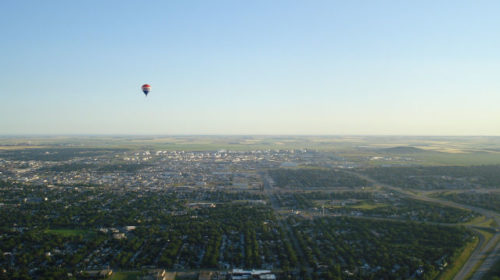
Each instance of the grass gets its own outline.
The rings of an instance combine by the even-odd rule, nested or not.
[[[474,229],[478,232],[483,235],[483,236],[485,240],[484,245],[483,243],[483,247],[487,244],[489,240],[493,237],[494,233],[492,231],[479,229]]]
[[[113,272],[112,276],[108,279],[115,280],[133,280],[138,279],[141,274],[140,272],[136,271],[132,271],[126,272]]]
[[[0,144],[0,150],[17,150],[30,149],[34,149],[45,148],[48,146],[1,146]]]
[[[375,203],[365,202],[361,202],[361,203],[353,205],[344,205],[346,206],[338,205],[325,205],[325,208],[334,209],[347,208],[351,209],[355,209],[370,210],[382,207],[384,207],[388,206],[388,204],[382,203]]]
[[[384,207],[388,206],[388,204],[382,203],[370,203],[364,202],[358,205],[355,205],[349,206],[349,208],[358,209],[370,210],[382,207]]]
[[[65,237],[78,236],[84,236],[90,234],[91,232],[90,230],[74,229],[49,229],[45,231],[45,233],[52,234],[60,235]]]
[[[499,226],[497,222],[495,221],[497,220],[492,219],[494,220],[490,223],[491,227],[498,228]]]
[[[486,219],[486,217],[481,215],[482,216],[478,216],[467,222],[463,223],[465,225],[476,225],[484,223],[484,222]],[[440,196],[435,196],[438,197]]]
[[[485,220],[482,222],[475,224],[476,226],[485,227],[495,227],[496,223],[494,219],[490,218],[486,220]]]
[[[457,274],[467,261],[474,250],[478,244],[479,240],[480,239],[476,238],[472,241],[467,243],[467,244],[462,252],[452,264],[446,270],[442,272],[438,279],[441,280],[449,280],[454,279],[455,275]]]
[[[420,160],[423,165],[470,165],[493,164],[500,164],[500,157],[495,153],[478,153],[476,152],[460,154],[452,153],[441,153],[435,152],[433,153],[418,154],[413,157]]]
[[[348,205],[343,206],[341,205],[325,205],[325,208],[330,209],[338,209],[342,208],[357,209],[370,210],[382,207],[385,207],[389,205],[385,203],[371,203],[365,201],[358,204]],[[321,203],[321,200],[316,200],[317,204],[319,205],[323,205],[323,203]],[[324,200],[327,201],[329,200]]]

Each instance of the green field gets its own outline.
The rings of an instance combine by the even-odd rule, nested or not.
[[[141,274],[140,272],[134,271],[131,271],[127,272],[113,272],[112,276],[108,279],[115,280],[133,280],[138,279]]]
[[[327,152],[332,152],[352,162],[367,164],[371,166],[393,165],[475,165],[500,164],[500,137],[418,137],[370,136],[238,136],[152,136],[86,136],[72,137],[68,136],[46,137],[0,137],[0,152],[7,151],[29,149],[50,149],[89,148],[110,149],[188,151],[212,151],[221,150],[242,151],[306,149]]]
[[[84,236],[92,233],[93,232],[89,230],[71,229],[48,229],[44,232],[50,234],[54,234],[63,236],[67,237],[74,236]]]
[[[469,221],[464,223],[464,225],[481,225],[489,220],[484,216],[476,216],[476,217]],[[434,197],[438,197],[437,195]]]
[[[390,206],[388,204],[382,203],[376,203],[362,202],[362,203],[355,205],[348,206],[349,208],[358,209],[370,210],[382,207]]]
[[[362,203],[351,205],[344,205],[346,206],[338,205],[328,205],[324,207],[327,208],[334,209],[345,208],[356,209],[371,210],[382,207],[384,207],[388,206],[388,204],[382,203],[376,203],[364,202],[360,202]],[[318,205],[322,205],[324,203],[319,202]]]

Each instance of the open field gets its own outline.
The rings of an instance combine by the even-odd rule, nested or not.
[[[466,225],[477,225],[488,221],[489,220],[491,219],[487,218],[486,217],[481,215],[482,216],[478,216],[473,219],[472,220],[465,223],[463,224]]]
[[[45,146],[37,145],[39,146],[33,145],[34,146],[26,145],[16,145],[10,146],[6,145],[8,146],[0,146],[0,150],[15,150],[32,149],[49,148],[51,147],[49,146]]]
[[[125,272],[127,271],[123,271],[121,272],[113,272],[112,276],[108,279],[113,280],[133,280],[138,279],[141,274],[140,272],[136,271],[131,271]]]
[[[224,150],[239,151],[307,149],[333,153],[355,163],[361,163],[373,166],[396,165],[467,165],[500,164],[500,137],[409,137],[387,136],[95,136],[13,137],[5,137],[0,137],[0,151],[31,149],[91,148],[108,149],[122,149],[135,150],[140,149],[178,151],[209,151]]]
[[[390,206],[388,204],[384,203],[377,203],[361,202],[363,203],[352,205],[343,206],[337,205],[330,205],[324,208],[332,208],[330,209],[340,208],[347,207],[345,208],[364,210],[372,210],[378,208]],[[320,205],[322,204],[317,204]]]
[[[46,233],[60,235],[65,237],[76,236],[84,236],[92,233],[93,232],[88,230],[70,229],[49,229],[45,231]]]

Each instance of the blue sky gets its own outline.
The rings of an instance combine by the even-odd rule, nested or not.
[[[500,1],[494,1],[215,1],[49,1],[12,1],[0,2],[0,101],[0,134],[395,134],[426,135],[500,135]],[[144,82],[152,85],[152,91],[146,99],[139,89]]]

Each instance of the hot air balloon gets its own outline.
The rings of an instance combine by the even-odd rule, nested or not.
[[[151,90],[151,86],[149,84],[145,84],[143,85],[142,86],[142,90],[146,96],[147,96],[150,90]]]

